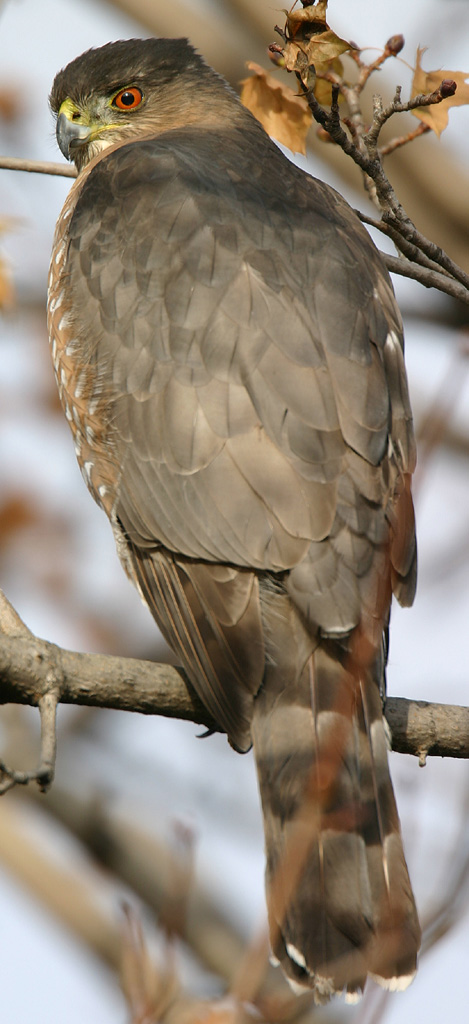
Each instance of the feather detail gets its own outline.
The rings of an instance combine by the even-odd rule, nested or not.
[[[285,679],[282,663],[269,667],[267,683],[255,701],[252,731],[264,816],[266,847],[266,881],[272,949],[293,982],[312,987],[317,1002],[322,1003],[333,992],[346,992],[350,998],[360,993],[370,972],[386,987],[405,986],[414,972],[420,931],[403,852],[399,823],[387,764],[386,743],[376,674],[380,669],[380,658],[358,682],[332,650],[320,642],[304,666],[298,664],[296,680]]]
[[[231,744],[240,751],[247,751],[251,745],[250,718],[254,694],[261,685],[264,662],[264,649],[258,606],[258,581],[254,574],[233,570],[223,573],[223,567],[191,562],[160,550],[143,552],[129,544],[130,560],[143,597],[159,624],[165,638],[180,659],[182,666],[213,718],[228,734]]]

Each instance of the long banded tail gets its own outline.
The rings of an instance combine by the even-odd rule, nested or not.
[[[256,700],[252,728],[263,810],[267,861],[266,882],[272,950],[291,980],[314,990],[316,1002],[326,1002],[334,992],[346,991],[350,1000],[358,997],[368,974],[388,989],[406,988],[415,973],[420,928],[404,855],[397,811],[387,761],[387,746],[377,674],[381,666],[361,671],[358,677],[347,670],[332,650],[319,645],[296,680],[282,679],[282,666],[270,666],[266,684]]]

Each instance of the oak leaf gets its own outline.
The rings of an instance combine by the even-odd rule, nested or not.
[[[453,80],[457,86],[456,92],[452,95],[438,103],[430,106],[420,107],[412,110],[412,114],[426,124],[439,136],[447,126],[450,107],[469,104],[469,84],[466,80],[469,76],[469,72],[458,72],[445,70],[425,71],[421,65],[421,58],[426,48],[417,48],[416,64],[411,89],[411,98],[422,93],[425,94],[433,92],[438,89],[444,80]]]
[[[290,30],[297,24],[306,22],[327,26],[326,16],[328,0],[317,0],[317,2],[308,4],[308,6],[301,8],[295,8],[289,11],[285,11]]]
[[[288,40],[284,48],[285,66],[290,72],[298,69],[298,54],[306,59],[307,64],[316,67],[331,63],[342,54],[351,48],[351,44],[337,36],[332,30],[328,29],[322,32],[314,34],[311,38],[298,40],[298,33],[292,38]]]
[[[312,117],[304,99],[296,95],[289,87],[284,85],[254,62],[248,62],[246,67],[254,73],[241,82],[241,101],[261,123],[267,133],[293,152],[306,153],[306,137],[312,121]]]
[[[318,70],[331,63],[352,47],[352,44],[338,36],[329,26],[326,19],[327,0],[318,0],[317,4],[311,4],[304,8],[286,12],[287,21],[286,26],[288,40],[284,48],[285,65],[288,71],[300,71],[299,57],[302,64],[312,65]]]
[[[339,58],[325,65],[316,64],[316,81],[313,89],[314,95],[319,104],[325,107],[330,107],[332,100],[332,85],[330,81],[321,77],[322,73],[333,72],[341,79],[343,76],[344,70],[343,65]],[[339,92],[338,101],[340,104],[344,99],[343,95]]]

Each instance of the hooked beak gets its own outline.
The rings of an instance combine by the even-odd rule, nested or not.
[[[89,141],[92,131],[90,126],[79,122],[70,120],[66,113],[60,112],[57,119],[56,132],[57,142],[62,153],[67,160],[73,160],[75,150],[84,145]]]

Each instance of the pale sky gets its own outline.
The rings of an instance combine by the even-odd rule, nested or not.
[[[149,804],[160,815],[185,814],[197,823],[199,869],[232,904],[232,912],[246,916],[253,929],[263,913],[262,841],[252,760],[248,756],[232,769],[234,755],[220,736],[203,742],[195,741],[196,727],[131,716],[116,717],[114,741],[126,755],[152,765],[155,779],[142,794],[127,789],[125,799]],[[466,643],[469,605],[467,562],[453,575],[438,574],[436,553],[450,548],[450,539],[460,534],[467,546],[468,462],[437,456],[430,463],[417,502],[421,584],[415,609],[394,612],[388,685],[390,694],[468,704]],[[24,892],[0,866],[0,1024],[81,1024],[88,1021],[109,1024],[127,1020],[116,983],[71,936]],[[110,4],[79,0],[10,0],[0,16],[0,83],[10,80],[24,89],[28,111],[27,130],[4,129],[0,150],[9,154],[59,160],[46,98],[55,72],[83,50],[115,38],[139,34],[139,27],[113,10]],[[91,502],[75,468],[71,443],[37,434],[35,439],[12,418],[4,432],[0,471],[8,482],[16,464],[25,466],[40,488],[43,474],[58,501],[76,501],[83,519],[83,551],[94,554],[83,568],[81,587],[92,590],[96,578],[101,601],[116,587],[128,588],[123,599],[138,637],[149,641],[154,627],[120,572],[107,523]],[[468,782],[468,763],[434,761],[422,772],[410,758],[393,755],[392,765],[404,832],[408,837],[409,867],[418,894],[428,905],[429,895],[442,885],[451,857],[451,837],[457,836],[461,790]],[[399,30],[406,36],[410,57],[419,43],[431,46],[432,66],[467,68],[468,6],[466,0],[405,0],[383,5],[370,0],[333,0],[335,29],[348,38],[382,42]],[[0,215],[20,218],[21,226],[4,244],[19,289],[33,281],[38,297],[43,294],[53,227],[70,183],[1,171]],[[469,917],[429,956],[410,990],[389,1000],[385,1024],[406,1024],[421,1018],[428,1024],[465,1019]],[[435,394],[447,367],[454,338],[450,329],[411,320],[406,325],[409,378],[416,405]],[[66,646],[79,646],[80,639],[62,613],[29,592],[26,565],[13,597],[32,630]],[[21,326],[0,325],[0,343],[4,342],[0,386],[15,394],[21,404],[23,382]],[[447,142],[463,159],[468,157],[469,117],[468,109],[455,111]],[[465,381],[454,414],[468,424],[469,387]],[[165,808],[160,778],[176,779]],[[343,1019],[368,1022],[350,1007]],[[397,282],[397,295],[408,295],[408,284]],[[424,294],[429,311],[433,300]]]

